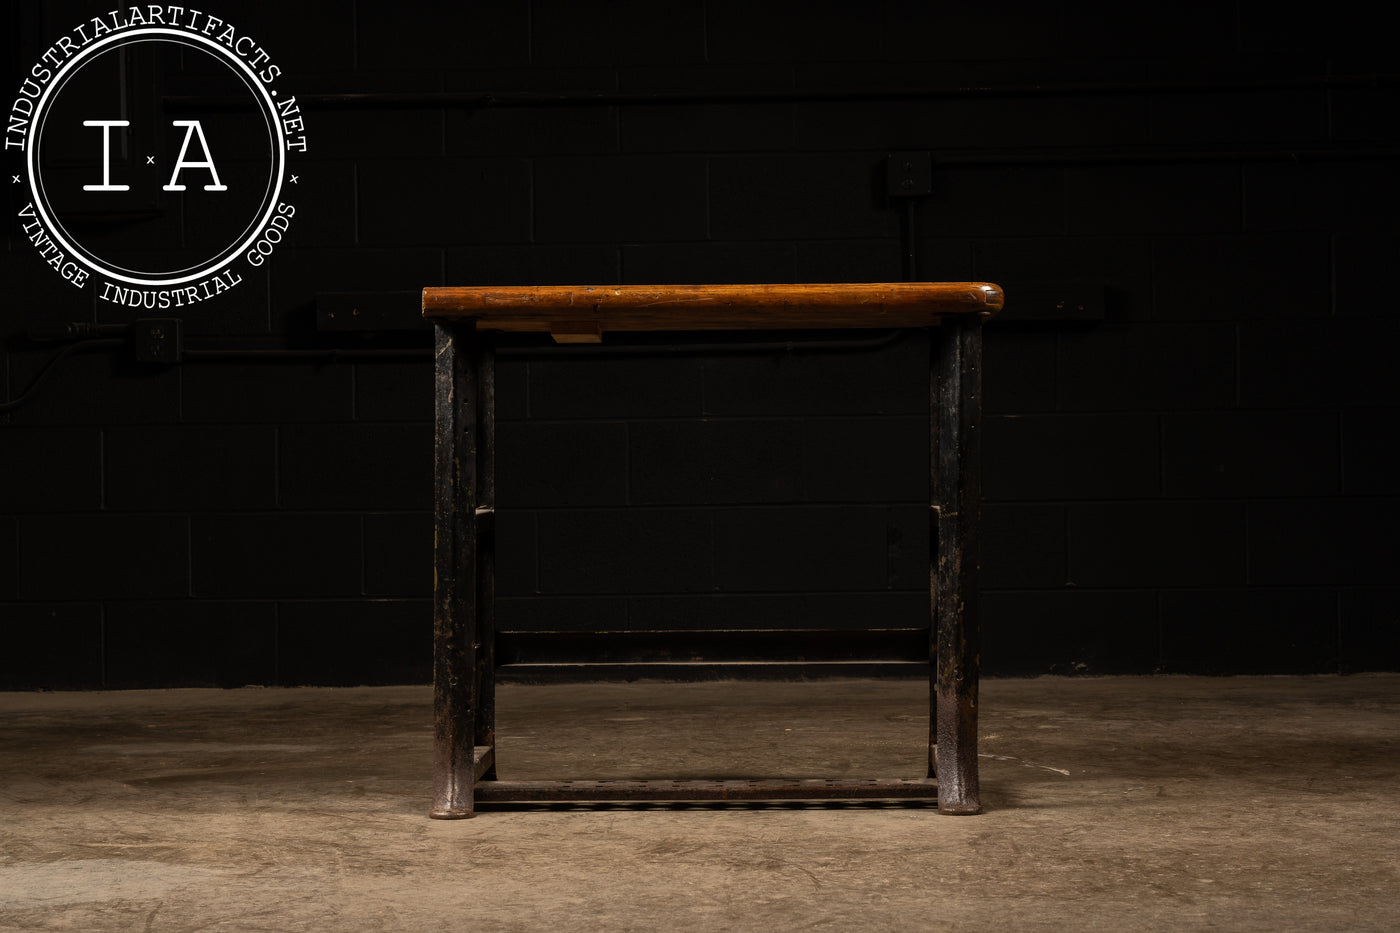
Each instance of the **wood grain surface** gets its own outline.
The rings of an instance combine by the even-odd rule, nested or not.
[[[819,284],[433,287],[423,289],[423,316],[435,320],[474,320],[478,330],[553,333],[560,340],[579,341],[597,340],[605,331],[649,331],[920,327],[934,325],[945,315],[979,314],[988,317],[1003,306],[1003,291],[991,283],[861,283],[857,284]]]

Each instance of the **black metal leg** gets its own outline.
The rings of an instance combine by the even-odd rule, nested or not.
[[[496,780],[495,739],[495,643],[494,612],[495,546],[495,351],[488,337],[483,337],[480,349],[478,407],[478,490],[476,514],[476,539],[478,544],[476,570],[477,618],[475,654],[475,719],[474,742],[477,750],[484,750],[489,757],[478,770],[478,780]]]
[[[978,574],[980,495],[981,320],[974,316],[949,318],[931,332],[931,452],[932,520],[931,561],[933,668],[931,673],[930,768],[938,783],[939,811],[947,815],[974,814],[981,811],[977,751],[977,719],[979,660]]]
[[[435,404],[434,517],[435,528],[434,637],[434,797],[430,816],[443,820],[473,816],[475,659],[477,541],[476,536],[478,373],[479,339],[471,327],[435,324]]]
[[[470,323],[435,325],[435,376],[434,799],[430,816],[447,819],[473,816],[476,782],[496,800],[524,791],[496,781],[494,753],[494,549],[495,507],[494,458],[494,353]],[[977,749],[979,646],[977,593],[980,482],[981,320],[958,316],[931,330],[931,575],[929,776],[936,778],[940,813],[950,814],[980,813]],[[708,782],[704,788],[680,788],[686,793],[730,797],[744,790]],[[799,792],[786,787],[748,789],[765,799]],[[862,790],[882,796],[891,792],[883,785]],[[669,796],[679,791],[669,784],[655,793]]]

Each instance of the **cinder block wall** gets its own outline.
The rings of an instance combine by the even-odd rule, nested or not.
[[[309,141],[292,238],[257,279],[183,314],[191,347],[314,348],[317,292],[413,290],[429,284],[890,281],[903,276],[903,206],[884,197],[882,164],[892,149],[933,152],[933,194],[918,201],[913,227],[920,279],[999,281],[1020,311],[987,328],[983,611],[986,672],[1310,672],[1400,669],[1399,384],[1390,361],[1400,328],[1385,277],[1397,253],[1397,104],[1386,30],[1332,9],[1304,17],[1246,1],[1139,9],[1117,4],[1012,2],[949,10],[937,4],[762,2],[400,4],[363,0],[336,10],[297,1],[224,12],[276,55],[294,92],[775,92],[755,101],[540,107],[306,108]],[[156,368],[104,351],[78,355],[0,427],[0,688],[410,682],[430,677],[430,373],[426,361],[193,363]],[[851,353],[767,351],[617,358],[505,357],[500,363],[500,623],[517,631],[917,626],[926,602],[927,342],[918,335]],[[45,267],[12,221],[6,225],[0,386],[14,398],[55,350],[22,337],[35,321],[129,321],[131,313],[78,294]],[[52,36],[108,5],[22,3],[10,38],[9,88]],[[997,86],[1018,92],[900,99],[785,99],[781,93]],[[1057,290],[1100,302],[1103,320],[1070,322],[1042,297]]]

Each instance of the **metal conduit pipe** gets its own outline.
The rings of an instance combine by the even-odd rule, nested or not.
[[[1246,80],[1117,82],[1052,84],[982,85],[920,88],[894,87],[863,89],[796,89],[624,91],[485,91],[312,93],[299,96],[300,104],[318,107],[344,109],[450,108],[635,106],[888,101],[975,98],[1188,94],[1351,89],[1390,87],[1400,84],[1400,75],[1388,73]],[[248,98],[199,95],[174,95],[165,97],[165,105],[173,112],[218,109],[241,109],[254,106]]]

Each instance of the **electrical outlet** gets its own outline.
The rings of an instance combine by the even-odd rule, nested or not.
[[[138,319],[132,323],[131,335],[136,361],[171,364],[180,362],[182,354],[182,321],[178,319]]]
[[[918,197],[930,195],[932,191],[932,164],[931,153],[927,151],[893,152],[887,156],[887,194],[892,197]]]

